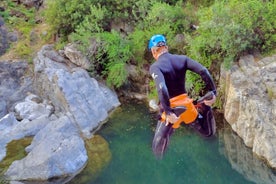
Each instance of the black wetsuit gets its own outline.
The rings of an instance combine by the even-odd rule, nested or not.
[[[185,85],[186,71],[190,70],[200,75],[205,83],[208,90],[213,91],[216,95],[216,88],[212,78],[208,71],[204,66],[197,62],[191,59],[184,55],[178,55],[167,53],[165,53],[160,56],[156,62],[151,65],[150,69],[150,73],[154,80],[157,88],[160,102],[166,113],[169,114],[172,112],[170,105],[169,99],[184,93],[186,93]]]
[[[214,82],[207,69],[199,63],[183,55],[175,55],[168,53],[163,53],[158,59],[155,63],[151,65],[150,69],[150,73],[154,80],[158,91],[158,94],[161,105],[160,114],[164,111],[169,115],[172,111],[169,99],[185,93],[187,93],[185,87],[185,83],[186,73],[188,69],[195,73],[199,74],[205,83],[208,90],[213,91],[216,96],[216,90]],[[162,158],[163,155],[169,143],[170,136],[173,134],[174,130],[171,123],[167,125],[159,120],[156,127],[152,145],[152,149],[154,153],[157,158]],[[204,118],[198,119],[193,123],[189,124],[202,135],[208,137],[215,134],[215,122],[212,114],[211,107],[207,106],[203,104],[204,109],[202,114]]]

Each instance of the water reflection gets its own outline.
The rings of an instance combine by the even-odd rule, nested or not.
[[[224,119],[223,123],[224,127],[220,129],[219,140],[221,146],[220,151],[226,157],[230,163],[233,169],[242,174],[245,178],[258,184],[276,184],[276,171],[268,167],[266,163],[255,155],[250,148],[246,147],[241,138],[235,133],[232,130],[228,123]]]

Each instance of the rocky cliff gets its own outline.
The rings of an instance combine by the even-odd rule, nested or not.
[[[26,148],[27,156],[20,160],[15,161],[10,165],[5,174],[10,180],[15,181],[22,180],[39,182],[52,180],[55,183],[63,183],[68,180],[83,169],[87,163],[88,159],[88,154],[85,145],[85,140],[90,139],[93,135],[94,131],[108,118],[109,112],[116,108],[120,103],[115,92],[114,92],[88,75],[87,71],[71,62],[66,56],[61,55],[53,49],[50,45],[45,45],[37,54],[34,60],[34,73],[26,73],[28,66],[27,62],[0,62],[0,64],[7,70],[0,70],[1,87],[0,90],[0,97],[2,101],[0,108],[0,132],[0,162],[6,155],[6,145],[13,140],[17,140],[29,136],[33,136],[33,142]]]
[[[225,95],[224,114],[225,118],[231,126],[234,131],[240,136],[248,147],[252,148],[253,152],[267,161],[271,167],[276,168],[276,143],[275,145],[276,137],[276,55],[262,59],[255,58],[251,55],[240,58],[239,62],[232,66],[230,70],[222,72],[220,84],[225,86]]]

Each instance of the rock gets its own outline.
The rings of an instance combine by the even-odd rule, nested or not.
[[[10,110],[11,112],[15,104],[15,102],[21,101],[26,97],[28,92],[33,92],[31,74],[32,76],[32,72],[30,71],[28,63],[24,61],[14,62],[0,61],[0,118],[1,118],[6,115]]]
[[[7,32],[6,28],[4,24],[4,22],[0,16],[0,26],[1,24],[0,29],[0,56],[4,54],[8,48],[9,46],[7,36]]]
[[[90,69],[91,65],[91,64],[87,58],[78,50],[77,49],[75,44],[69,44],[65,47],[64,52],[64,53],[69,60],[76,65],[82,68],[87,70]]]
[[[4,24],[4,20],[1,16],[0,18],[0,27],[3,26],[4,26],[5,22]],[[2,7],[0,7],[0,11],[4,11],[5,11],[4,7],[3,10],[2,9]]]
[[[7,114],[7,115],[0,119],[0,130],[2,134],[6,131],[7,132],[9,131],[11,127],[18,123],[18,122],[13,113],[9,114]]]
[[[46,180],[58,178],[68,179],[72,175],[76,174],[76,172],[81,171],[88,159],[85,148],[84,143],[77,130],[73,122],[67,117],[63,116],[55,121],[50,122],[48,125],[36,134],[31,145],[25,149],[29,152],[27,156],[21,160],[14,161],[5,174],[7,176],[12,180]]]
[[[45,56],[44,52],[48,52],[51,48],[49,46],[45,46],[38,54],[34,61],[35,69],[35,86],[38,93],[42,97],[50,100],[53,104],[56,111],[65,113],[70,112],[73,116],[81,131],[85,137],[91,137],[92,133],[97,129],[102,122],[106,120],[109,111],[120,105],[118,98],[115,92],[111,91],[110,89],[99,83],[94,79],[90,77],[87,71],[79,67],[73,68],[68,67],[66,64],[56,62]]]
[[[0,124],[2,124],[2,127],[6,126],[6,127],[2,132],[1,130],[0,139],[1,139],[0,144],[0,154],[0,162],[6,155],[6,145],[13,140],[17,140],[28,136],[33,136],[40,130],[49,122],[49,118],[44,116],[40,117],[39,118],[32,121],[24,120],[20,122],[16,120],[15,116],[13,114],[9,114],[0,120]],[[13,121],[8,123],[12,123],[12,126],[11,126],[4,122],[7,122],[6,119],[9,119]]]
[[[37,102],[30,100],[32,99],[36,99],[39,97],[32,96],[28,96],[24,102],[18,103],[15,107],[15,112],[17,115],[17,119],[21,120],[24,119],[31,121],[41,116],[45,116],[49,117],[53,112],[54,111],[54,107],[50,105],[47,104],[47,102],[43,103],[35,103]]]
[[[145,94],[148,94],[149,90],[148,86],[149,86],[148,70],[144,69],[147,67],[139,68],[136,66],[131,64],[127,64],[126,67],[126,69],[128,73],[128,80],[126,80],[130,82],[125,83],[120,89],[120,96],[124,97],[125,99],[127,98],[132,99],[145,100],[147,99],[147,95]]]
[[[265,158],[272,167],[276,168],[276,151],[275,153],[276,146],[274,143],[276,139],[276,81],[276,55],[259,61],[255,61],[253,56],[249,55],[250,56],[242,57],[239,61],[239,66],[235,65],[226,73],[224,77],[222,76],[226,82],[225,87],[226,100],[225,101],[224,112],[225,118],[229,123],[233,129],[244,141],[247,146],[252,148],[253,152],[261,157]]]
[[[86,70],[79,67],[74,67],[66,62],[58,62],[61,61],[66,60],[50,46],[44,46],[37,56],[34,61],[34,81],[35,93],[26,93],[27,97],[22,101],[15,101],[14,108],[9,108],[10,113],[6,116],[0,119],[0,161],[6,156],[6,145],[13,140],[17,140],[29,136],[34,136],[32,143],[25,150],[29,153],[25,158],[13,162],[10,166],[5,174],[12,182],[23,181],[34,181],[41,182],[52,181],[55,183],[65,183],[73,177],[85,167],[88,158],[86,149],[84,145],[84,139],[91,138],[94,132],[108,118],[108,113],[120,104],[116,93],[89,76]],[[13,77],[17,76],[17,72],[21,73],[22,69],[12,70],[13,75],[3,71],[0,75],[5,76],[5,81],[0,82],[6,85],[11,84],[9,87],[13,89],[18,86],[16,80],[14,83]],[[4,91],[6,98],[9,94]],[[57,63],[54,59],[58,60]]]
[[[18,41],[18,33],[14,31],[15,32],[9,32],[7,35],[8,39],[10,42],[14,42]]]
[[[47,58],[48,58],[53,61],[61,63],[66,63],[67,61],[66,59],[56,52],[51,48],[50,48],[46,46],[45,47],[45,51],[44,49],[43,55]]]
[[[5,101],[0,101],[0,117],[2,117],[6,114],[8,113],[7,110],[7,105]]]
[[[9,47],[10,46],[10,42],[14,42],[17,41],[17,34],[14,32],[8,32],[8,28],[6,28],[4,20],[0,15],[0,56],[4,54],[5,54],[5,53]]]
[[[86,147],[88,155],[88,160],[87,165],[80,175],[77,175],[74,179],[73,183],[88,183],[96,180],[110,162],[112,158],[112,156],[111,152],[109,148],[109,144],[104,138],[99,135],[94,135],[91,139],[87,139],[85,142]],[[82,177],[84,176],[90,176],[88,177]],[[78,182],[74,182],[74,181],[76,181]]]
[[[43,3],[44,0],[17,0],[17,2],[21,3],[27,7],[29,8],[34,7],[38,9]]]

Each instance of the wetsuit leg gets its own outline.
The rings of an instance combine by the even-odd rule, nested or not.
[[[211,107],[208,106],[204,104],[203,103],[199,111],[202,117],[198,117],[195,122],[191,124],[192,129],[193,128],[201,134],[202,136],[209,137],[215,134],[216,129],[216,125],[215,121]]]
[[[169,143],[170,136],[171,136],[174,131],[174,128],[172,128],[172,124],[170,124],[166,126],[164,122],[158,121],[157,126],[155,132],[155,133],[152,144],[152,148],[153,152],[156,157],[157,158],[162,159],[164,153]]]

